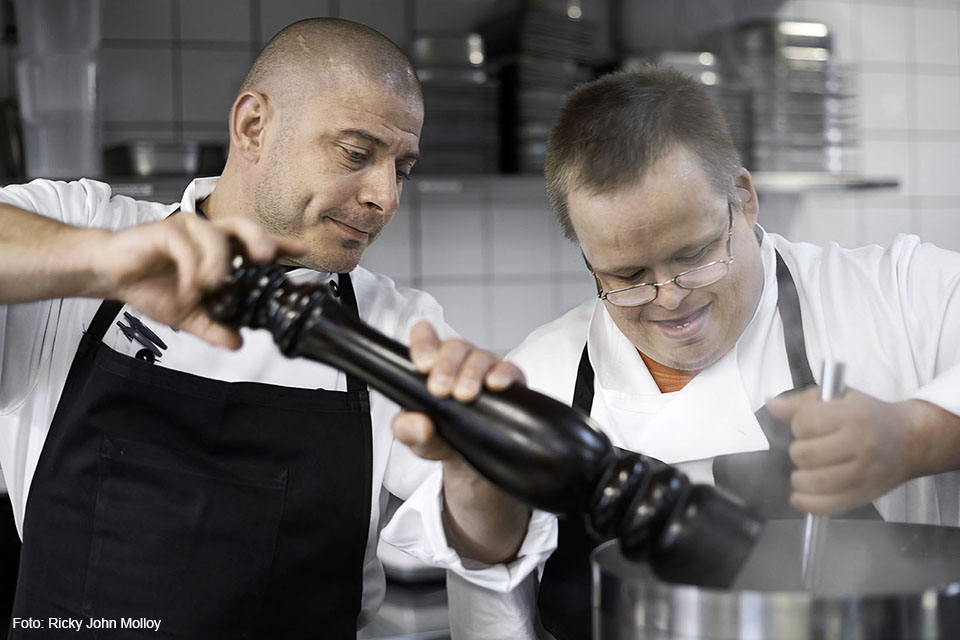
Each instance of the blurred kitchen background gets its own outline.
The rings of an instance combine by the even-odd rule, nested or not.
[[[573,85],[603,71],[652,59],[679,66],[708,84],[727,114],[750,169],[758,173],[763,225],[797,239],[853,245],[889,242],[897,232],[911,232],[950,248],[960,249],[960,45],[960,0],[190,0],[4,0],[0,76],[3,122],[9,132],[26,115],[26,142],[48,147],[26,152],[26,175],[103,176],[121,192],[174,202],[190,175],[217,173],[226,143],[226,117],[237,87],[257,51],[280,27],[305,16],[328,15],[357,20],[380,30],[405,49],[417,65],[426,88],[426,121],[422,143],[424,153],[389,231],[370,249],[363,264],[393,276],[399,284],[427,289],[445,305],[451,323],[466,337],[503,354],[531,329],[577,304],[593,291],[574,247],[562,239],[547,208],[540,170],[546,136],[562,95]],[[43,102],[79,101],[81,127],[58,128]],[[11,177],[24,170],[9,148],[6,135],[2,167]]]
[[[576,249],[561,236],[546,203],[541,171],[544,143],[561,98],[571,86],[605,71],[652,59],[690,71],[712,91],[725,112],[760,192],[762,224],[793,239],[850,246],[888,242],[903,231],[958,251],[960,245],[960,0],[16,0],[1,0],[0,13],[0,168],[9,182],[33,176],[102,177],[122,193],[174,203],[191,177],[218,172],[227,143],[226,118],[237,88],[260,47],[282,26],[306,16],[336,16],[362,22],[388,35],[413,58],[425,87],[426,119],[422,141],[423,158],[406,187],[398,215],[361,263],[393,277],[401,285],[426,289],[444,305],[450,322],[468,339],[503,354],[531,331],[594,293]],[[430,608],[405,608],[401,601],[395,615],[410,622]],[[433,614],[443,619],[441,597]]]

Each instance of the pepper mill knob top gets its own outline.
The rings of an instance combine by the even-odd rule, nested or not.
[[[223,283],[215,290],[205,297],[203,304],[208,314],[219,322],[236,327],[265,328],[271,333],[283,352],[288,355],[300,327],[305,319],[322,308],[323,303],[337,298],[326,284],[316,283],[298,285],[287,281],[285,268],[276,264],[255,264],[249,258],[239,240],[230,238],[231,256],[230,271]]]

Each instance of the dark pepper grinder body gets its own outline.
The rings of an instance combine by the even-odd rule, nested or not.
[[[340,304],[326,284],[297,285],[287,281],[283,267],[251,264],[235,244],[232,271],[226,282],[205,299],[209,315],[227,325],[268,329],[285,356],[314,359],[358,377],[400,405],[430,415],[442,437],[485,477],[509,494],[535,508],[558,514],[582,514],[598,540],[619,538],[625,557],[648,561],[656,574],[667,581],[725,588],[731,584],[761,531],[762,523],[736,501],[706,485],[694,485],[677,469],[638,454],[619,452],[586,415],[551,398],[518,385],[501,392],[484,391],[469,405],[449,398],[436,398],[426,388],[424,375],[415,370],[406,347],[374,329]]]

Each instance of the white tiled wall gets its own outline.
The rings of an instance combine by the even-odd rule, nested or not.
[[[767,227],[796,239],[852,245],[889,242],[897,232],[913,232],[949,248],[960,249],[960,0],[690,0],[666,3],[583,0],[584,11],[602,24],[609,19],[608,7],[619,4],[623,10],[619,37],[627,47],[695,42],[695,30],[737,19],[773,16],[824,21],[832,27],[838,60],[855,64],[860,72],[860,167],[866,175],[898,177],[901,186],[895,190],[821,193],[801,195],[761,194],[762,218]],[[465,30],[509,4],[491,0],[102,0],[104,41],[101,89],[106,143],[138,138],[163,139],[182,137],[226,141],[226,116],[236,87],[259,48],[282,26],[306,16],[335,15],[368,23],[403,45],[411,33]],[[427,289],[445,305],[450,322],[467,338],[503,353],[534,327],[588,298],[594,291],[575,247],[561,237],[546,204],[542,181],[534,177],[497,180],[431,180],[414,175],[395,220],[364,258],[365,265],[393,276],[400,285]],[[610,45],[603,29],[598,29],[599,51]]]
[[[135,139],[174,140],[186,137],[208,141],[227,142],[225,119],[236,89],[257,52],[279,29],[298,19],[315,16],[337,16],[370,25],[404,47],[413,33],[432,33],[471,30],[486,19],[517,5],[519,1],[477,0],[102,0],[103,72],[99,77],[103,100],[103,139],[106,145]],[[595,48],[601,57],[610,50],[606,26],[608,0],[581,0],[585,16],[596,25]]]
[[[860,72],[860,168],[867,175],[897,177],[900,181],[899,189],[801,196],[794,211],[770,210],[761,194],[762,216],[776,220],[771,227],[793,238],[816,241],[835,240],[843,244],[887,243],[900,232],[917,233],[925,240],[960,251],[960,36],[960,0],[787,0],[778,12],[781,17],[825,21],[834,31],[838,61],[855,64]]]
[[[448,322],[466,339],[503,354],[534,328],[554,318],[593,295],[594,288],[575,247],[563,238],[548,206],[541,177],[516,177],[453,179],[425,178],[411,183],[404,195],[404,208],[362,259],[363,266],[393,275],[404,273],[395,279],[399,284],[427,290],[443,304]]]
[[[227,139],[226,117],[236,91],[261,44],[262,18],[261,5],[288,4],[250,0],[102,0],[102,64],[99,81],[103,122],[103,140],[106,145],[140,139],[171,140],[186,138],[225,143]],[[300,7],[305,13],[291,16],[291,20],[311,14],[324,15],[326,2],[309,2]]]
[[[276,31],[295,20],[312,16],[338,16],[371,25],[404,47],[412,32],[465,31],[515,4],[488,0],[102,0],[102,45],[99,83],[105,145],[134,140],[175,140],[183,138],[227,142],[226,120],[235,92],[257,52]],[[531,178],[450,181],[422,178],[409,184],[399,210],[387,231],[366,254],[363,265],[392,277],[401,286],[412,286],[430,291],[444,306],[449,321],[463,336],[500,353],[506,352],[533,328],[585,299],[594,291],[575,248],[560,235],[547,205],[542,180]],[[607,21],[606,0],[583,0],[584,14],[601,26]],[[598,52],[610,48],[604,28],[598,28]]]

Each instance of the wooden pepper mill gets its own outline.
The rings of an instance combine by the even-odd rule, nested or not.
[[[430,415],[442,437],[482,474],[507,493],[533,507],[558,514],[582,514],[599,540],[619,538],[625,557],[646,561],[661,579],[700,586],[729,587],[761,532],[762,522],[732,498],[707,485],[694,485],[677,469],[640,454],[617,450],[586,414],[520,385],[500,392],[484,391],[469,405],[450,398],[436,398],[426,389],[425,378],[411,363],[407,347],[376,331],[341,304],[326,284],[297,285],[287,281],[282,266],[251,264],[236,242],[231,275],[205,302],[209,315],[227,325],[268,329],[284,355],[311,358],[358,377],[403,407]]]

